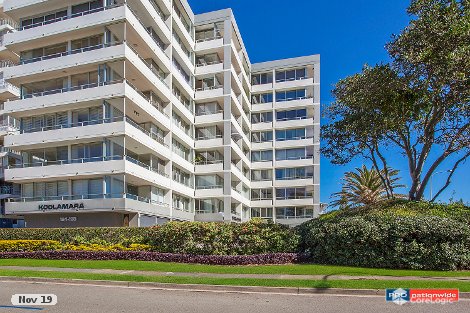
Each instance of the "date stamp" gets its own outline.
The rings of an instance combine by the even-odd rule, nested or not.
[[[49,306],[56,305],[57,303],[57,296],[53,294],[16,294],[12,295],[11,300],[12,305],[17,306]]]

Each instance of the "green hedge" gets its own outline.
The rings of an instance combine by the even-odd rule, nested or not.
[[[159,252],[208,255],[241,255],[284,252],[295,252],[298,244],[298,237],[294,230],[284,226],[258,220],[254,220],[247,223],[235,224],[191,222],[171,222],[164,225],[146,228],[72,228],[50,229],[0,229],[0,240],[37,240],[41,239],[56,240],[64,244],[95,244],[106,245],[119,244],[127,247],[133,244],[147,244],[151,246],[151,250]]]
[[[452,219],[433,216],[382,216],[374,215],[340,216],[313,220],[299,226],[298,231],[301,237],[300,251],[310,253],[312,262],[318,263],[367,267],[392,268],[428,269],[443,270],[470,269],[470,227],[465,223]]]

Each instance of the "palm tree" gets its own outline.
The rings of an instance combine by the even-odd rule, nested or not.
[[[373,168],[369,169],[364,165],[360,168],[356,168],[356,171],[352,172],[346,172],[344,177],[342,180],[342,190],[332,195],[333,198],[337,198],[329,205],[334,207],[339,206],[339,208],[353,208],[361,206],[375,204],[387,199],[387,195],[386,188],[378,172]],[[388,169],[388,175],[391,187],[394,188],[402,187],[403,186],[398,184],[399,177],[397,177],[399,171],[391,169]]]

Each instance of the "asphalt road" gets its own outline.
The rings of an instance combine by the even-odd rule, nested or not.
[[[374,296],[303,295],[286,295],[276,294],[205,292],[148,289],[107,286],[73,285],[46,283],[0,282],[0,313],[40,312],[87,313],[127,312],[138,313],[148,312],[157,313],[169,312],[174,313],[186,312],[197,313],[201,312],[242,313],[270,313],[281,312],[285,313],[340,312],[380,313],[395,312],[437,312],[441,313],[452,312],[470,312],[470,300],[462,300],[458,303],[449,305],[427,304],[408,304],[401,306],[391,303],[386,303],[384,297]],[[41,310],[1,307],[11,305],[11,295],[17,293],[54,294],[58,296],[57,306],[45,307]]]

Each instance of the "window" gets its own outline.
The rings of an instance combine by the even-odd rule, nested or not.
[[[272,180],[272,170],[268,169],[270,170],[252,170],[252,180],[255,181],[267,181]]]
[[[313,167],[300,167],[298,168],[281,168],[276,169],[276,180],[282,180],[301,179],[312,178],[313,176]]]
[[[262,151],[252,151],[252,156],[251,161],[254,162],[259,162],[272,161],[273,159],[273,154],[272,150],[266,150]]]
[[[251,211],[251,217],[254,218],[258,217],[259,218],[272,218],[273,216],[273,208],[252,208]]]
[[[276,218],[279,219],[300,218],[312,218],[314,217],[313,208],[297,207],[285,207],[283,208],[276,208]]]
[[[222,188],[223,186],[223,180],[220,176],[214,175],[198,175],[200,176],[196,176],[196,189],[211,189]]]
[[[263,73],[259,74],[253,74],[252,77],[252,85],[256,85],[272,83],[273,80],[272,73]]]
[[[272,200],[272,194],[273,196],[272,188],[268,188],[264,189],[252,189],[251,196],[251,200]]]
[[[306,90],[304,89],[299,89],[295,90],[291,90],[283,91],[276,92],[276,101],[279,102],[283,102],[287,101],[305,99],[306,97]]]
[[[26,18],[22,20],[21,21],[21,27],[22,29],[26,29],[40,26],[46,24],[52,23],[60,20],[66,17],[67,15],[67,10],[61,9],[63,10],[61,10],[37,17],[31,18]]]
[[[183,211],[188,212],[192,212],[192,209],[190,203],[190,199],[177,194],[173,194],[173,208]]]
[[[281,82],[297,80],[303,79],[307,78],[306,69],[307,68],[301,68],[299,69],[295,69],[279,71],[276,71],[276,82]]]
[[[54,200],[63,198],[64,196],[68,196],[68,181],[54,181],[52,182],[42,182],[23,184],[22,187],[22,197],[29,198],[39,198],[43,199],[44,198],[48,200]]]
[[[269,142],[273,140],[273,132],[271,131],[265,131],[261,132],[253,132],[252,135],[252,142],[258,143],[265,142]]]
[[[269,103],[273,102],[273,94],[271,93],[264,93],[262,94],[252,95],[252,104],[256,104]]]
[[[301,139],[305,139],[306,137],[305,132],[306,134],[306,130],[305,128],[301,128],[299,129],[292,129],[276,130],[276,140],[278,141],[297,140]]]
[[[103,142],[96,142],[97,143],[71,145],[71,149],[72,161],[73,163],[94,162],[103,160]]]
[[[299,187],[297,188],[277,188],[276,191],[276,199],[280,200],[297,199],[302,199],[309,198],[313,197],[313,193],[311,191],[307,191],[305,187]]]
[[[190,174],[185,172],[177,167],[173,167],[173,180],[189,187],[191,187],[192,186],[191,181],[191,176]]]
[[[175,153],[186,160],[188,161],[193,161],[191,160],[190,160],[191,154],[191,149],[185,146],[178,141],[174,139],[173,140],[172,144],[173,152]]]
[[[276,160],[278,161],[287,160],[291,160],[302,159],[306,158],[306,152],[305,148],[295,148],[293,149],[286,149],[276,150]]]
[[[211,139],[222,138],[223,137],[223,133],[221,129],[217,126],[207,126],[209,127],[197,128],[196,129],[196,140],[207,140]]]
[[[216,213],[223,212],[224,210],[224,204],[222,200],[216,199],[196,199],[195,202],[195,207],[196,213]]]
[[[257,123],[263,123],[272,122],[273,120],[273,113],[269,111],[270,112],[252,113],[251,116],[252,123],[256,124]]]
[[[306,119],[307,117],[307,110],[305,109],[298,109],[298,110],[278,111],[276,113],[276,120],[279,121],[293,120]]]
[[[212,114],[216,114],[222,112],[222,110],[220,106],[217,102],[212,102],[210,103],[206,103],[196,104],[196,116],[208,115]]]

